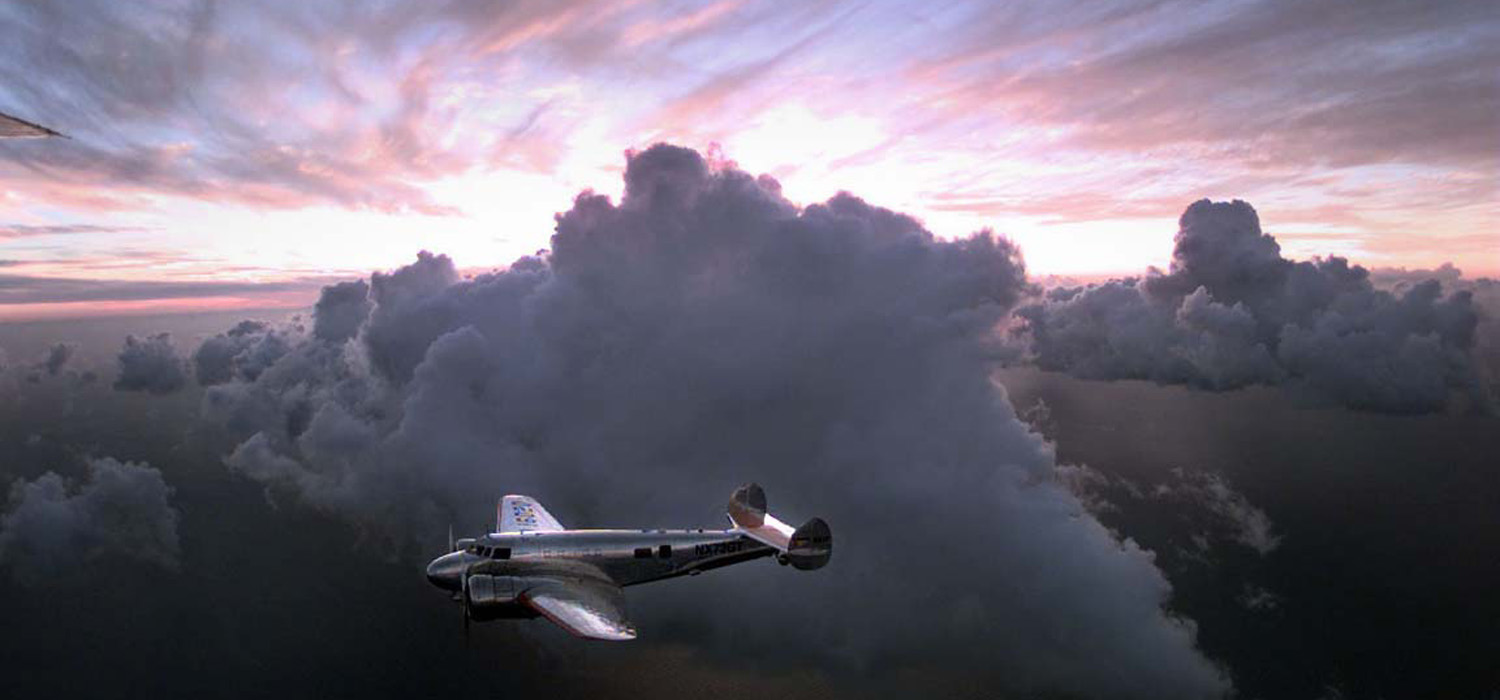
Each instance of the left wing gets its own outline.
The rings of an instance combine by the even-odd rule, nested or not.
[[[42,138],[52,136],[62,136],[57,132],[36,124],[0,112],[0,138]]]
[[[625,617],[623,591],[616,584],[593,578],[549,578],[528,588],[522,596],[523,601],[553,622],[574,635],[585,638],[612,641],[627,641],[636,638],[636,630]]]

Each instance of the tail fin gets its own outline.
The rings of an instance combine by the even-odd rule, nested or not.
[[[727,508],[728,516],[733,525],[750,538],[777,549],[784,557],[784,563],[790,563],[799,569],[810,570],[822,567],[830,560],[832,547],[830,528],[822,519],[814,518],[795,530],[767,512],[767,501],[763,490],[758,484],[748,483],[734,490]]]
[[[815,517],[796,529],[791,537],[786,555],[791,565],[800,570],[811,570],[820,568],[827,564],[831,557],[832,547],[831,530],[824,520]]]
[[[767,512],[767,501],[763,490],[758,484],[748,483],[736,489],[733,493],[727,509],[731,521],[737,526],[743,528],[754,528],[761,527],[764,523]]]

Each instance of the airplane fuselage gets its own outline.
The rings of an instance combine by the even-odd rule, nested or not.
[[[777,554],[777,550],[732,530],[600,530],[512,533],[491,533],[475,539],[463,549],[438,557],[426,568],[429,581],[442,589],[459,592],[461,574],[511,577],[554,576],[571,572],[579,576],[603,577],[623,587],[701,572]],[[535,615],[521,605],[510,616],[505,608],[492,610],[489,617],[529,617]]]
[[[425,573],[432,584],[451,593],[462,606],[465,629],[470,620],[543,617],[576,636],[593,640],[626,641],[638,636],[625,611],[624,587],[701,572],[773,555],[779,563],[800,570],[815,570],[827,564],[832,552],[831,531],[823,520],[815,517],[795,529],[767,513],[764,491],[753,482],[735,490],[726,509],[731,529],[641,530],[611,529],[567,529],[531,496],[506,494],[497,505],[496,529],[484,536],[450,542],[449,552],[430,562]]]

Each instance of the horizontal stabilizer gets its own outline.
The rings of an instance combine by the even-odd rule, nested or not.
[[[729,519],[736,528],[752,539],[774,548],[785,556],[784,561],[804,570],[820,568],[830,560],[832,547],[830,528],[822,519],[814,518],[799,528],[794,529],[767,512],[767,501],[763,490],[758,484],[750,483],[738,488],[732,495],[727,509]]]

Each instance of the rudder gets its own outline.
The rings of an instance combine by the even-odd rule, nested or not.
[[[825,521],[815,516],[793,532],[786,554],[787,561],[798,570],[813,570],[825,566],[831,558],[832,547],[831,530]]]

